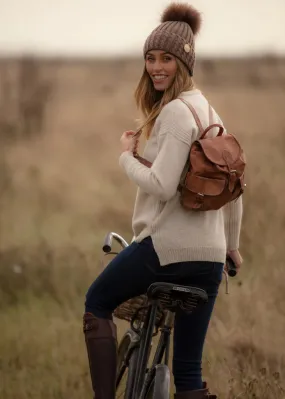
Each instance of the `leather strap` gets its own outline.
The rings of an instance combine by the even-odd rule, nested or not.
[[[211,130],[213,128],[219,128],[219,132],[218,132],[217,136],[221,136],[223,134],[224,130],[223,126],[219,124],[212,124],[210,125],[206,128],[204,132],[201,136],[200,139],[203,139],[205,137],[209,130]]]
[[[201,121],[194,107],[189,103],[183,99],[181,98],[179,98],[190,110],[193,115],[193,116],[198,127],[201,135],[201,138],[204,138],[205,136],[205,130],[202,125]],[[214,116],[213,109],[209,102],[209,126],[211,126],[214,122]],[[207,133],[209,129],[207,130],[206,128],[207,132],[206,133]]]
[[[203,134],[204,130],[202,124],[196,111],[192,105],[183,99],[181,97],[180,99],[190,110],[193,115],[193,116],[198,127],[201,134]]]
[[[214,123],[214,116],[213,109],[210,104],[209,102],[209,125],[215,124]]]
[[[150,168],[152,165],[152,163],[144,158],[140,156],[139,156],[137,152],[134,152],[133,156],[141,163],[146,166]]]

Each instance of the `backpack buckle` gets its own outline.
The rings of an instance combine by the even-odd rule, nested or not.
[[[195,203],[193,207],[193,209],[200,209],[203,204],[204,200],[204,194],[200,193],[197,193],[195,199]]]

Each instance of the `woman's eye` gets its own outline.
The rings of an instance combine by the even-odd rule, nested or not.
[[[164,61],[167,61],[168,62],[172,60],[172,58],[168,56],[166,56],[165,58],[164,56]]]

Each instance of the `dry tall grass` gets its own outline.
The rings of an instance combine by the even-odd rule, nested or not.
[[[43,62],[39,65],[41,76],[53,84],[52,96],[44,111],[44,122],[41,126],[42,134],[25,139],[13,135],[13,140],[1,139],[0,218],[0,321],[1,329],[0,352],[0,397],[5,399],[91,398],[86,355],[83,341],[81,323],[85,290],[103,266],[100,262],[100,247],[104,234],[111,229],[131,238],[130,222],[135,189],[118,168],[119,138],[123,130],[133,128],[136,115],[132,95],[141,67],[140,61],[132,60],[117,60],[110,62],[97,61],[73,62]],[[284,193],[285,143],[285,75],[284,60],[208,60],[197,64],[197,82],[222,116],[228,128],[237,134],[245,149],[248,158],[247,187],[241,245],[244,258],[243,270],[235,280],[231,280],[230,295],[226,295],[222,286],[208,336],[204,360],[205,376],[214,392],[222,399],[246,398],[285,399],[284,369],[285,365],[284,334],[285,325],[284,262],[285,253],[284,242],[285,214],[283,202]],[[18,63],[10,60],[1,62],[0,83],[3,87],[4,72],[9,70],[10,84],[17,99]],[[10,115],[10,126],[17,122],[17,112]],[[120,324],[121,332],[126,325]],[[1,104],[6,99],[0,96]]]

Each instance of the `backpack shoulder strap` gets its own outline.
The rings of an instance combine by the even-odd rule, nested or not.
[[[204,130],[200,119],[194,107],[189,103],[185,100],[181,98],[179,98],[188,108],[191,112],[199,129],[201,134],[205,131]],[[214,114],[213,109],[209,102],[209,125],[210,127],[213,123],[214,125]]]
[[[214,114],[213,109],[210,104],[209,102],[209,125],[215,124],[214,123]]]
[[[203,134],[204,130],[202,124],[198,115],[196,111],[192,105],[183,99],[181,98],[179,98],[188,108],[191,112],[193,116],[201,134]]]

